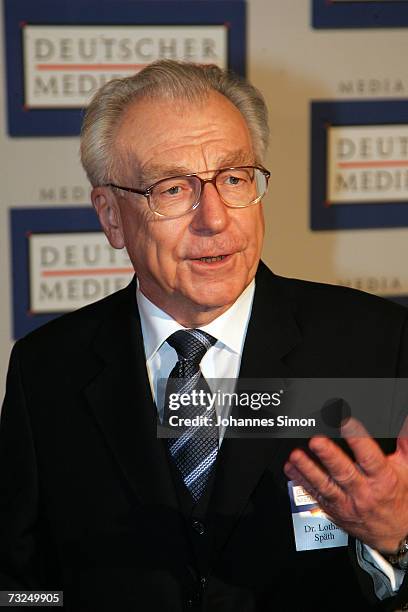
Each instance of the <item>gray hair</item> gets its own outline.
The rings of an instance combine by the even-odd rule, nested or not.
[[[96,92],[85,114],[81,132],[81,161],[90,182],[94,186],[101,186],[112,180],[111,176],[115,171],[115,139],[117,127],[126,108],[140,98],[179,100],[198,104],[213,90],[222,94],[236,106],[246,121],[251,137],[257,163],[262,162],[267,149],[269,133],[267,109],[262,94],[253,86],[242,78],[231,72],[224,71],[215,65],[201,65],[193,63],[170,60],[160,60],[150,64],[138,73],[129,77],[109,81]]]

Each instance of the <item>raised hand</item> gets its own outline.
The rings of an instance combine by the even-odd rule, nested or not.
[[[299,449],[292,451],[284,468],[287,477],[303,487],[314,497],[321,507],[339,527],[384,554],[396,553],[400,543],[408,535],[408,416],[398,438],[396,451],[390,455],[385,455],[360,422],[351,418],[342,427],[341,433],[354,454],[355,463],[330,439],[323,437],[313,437],[309,443],[309,448],[319,460],[323,467],[319,465],[303,451]]]

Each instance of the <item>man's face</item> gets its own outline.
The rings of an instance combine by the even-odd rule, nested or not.
[[[94,189],[93,200],[111,244],[117,248],[126,247],[139,280],[141,290],[151,301],[185,326],[196,326],[208,323],[230,307],[254,277],[260,257],[264,231],[264,222],[261,204],[239,209],[228,208],[221,200],[213,184],[205,184],[198,208],[177,219],[168,219],[156,215],[149,209],[146,197],[129,193],[124,196],[109,194],[107,200],[100,196],[100,188]],[[202,178],[212,178],[214,170],[223,167],[252,164],[255,160],[248,128],[240,112],[221,94],[214,92],[201,105],[163,101],[138,101],[126,111],[118,130],[116,141],[116,151],[121,159],[128,160],[118,176],[111,177],[119,184],[129,187],[143,189],[160,179],[174,175],[199,172]],[[201,259],[224,256],[215,261]],[[115,230],[106,226],[114,220]]]

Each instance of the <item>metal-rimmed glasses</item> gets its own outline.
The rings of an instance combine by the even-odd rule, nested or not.
[[[141,195],[147,198],[149,207],[153,213],[162,217],[175,218],[185,215],[199,206],[202,193],[206,183],[212,183],[226,206],[234,208],[244,208],[258,203],[266,193],[271,172],[261,166],[239,166],[220,169],[206,172],[214,172],[213,178],[203,179],[198,175],[204,172],[169,177],[160,180],[151,185],[144,190],[120,186],[110,182],[106,186],[116,189]]]

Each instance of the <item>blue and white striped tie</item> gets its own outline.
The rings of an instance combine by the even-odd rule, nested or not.
[[[206,405],[195,406],[191,405],[180,407],[179,415],[187,418],[202,415],[206,415],[213,425],[204,427],[199,426],[186,428],[180,437],[166,439],[170,454],[195,502],[197,502],[204,490],[207,483],[218,452],[218,432],[215,422],[215,410],[208,411]],[[190,393],[195,390],[209,393],[210,389],[200,370],[200,363],[206,352],[217,340],[209,334],[199,329],[189,329],[176,331],[167,340],[168,344],[176,350],[178,355],[178,360],[169,377],[166,388],[165,418],[169,416],[168,400],[170,393],[185,394]]]

